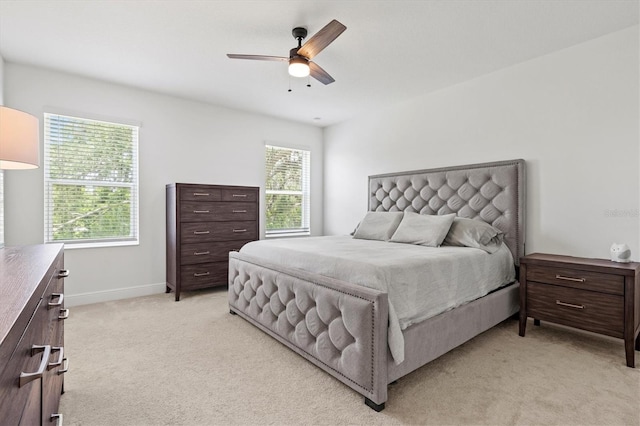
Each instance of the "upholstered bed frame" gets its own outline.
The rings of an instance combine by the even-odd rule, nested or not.
[[[399,366],[394,363],[387,345],[388,305],[387,293],[276,264],[236,252],[231,252],[229,262],[229,311],[242,317],[365,397],[365,403],[377,411],[383,410],[387,397],[387,385],[510,317],[518,311],[518,281],[476,300],[409,327],[403,331],[405,343],[405,359]],[[410,211],[425,214],[442,214],[455,213],[459,216],[482,220],[505,232],[505,242],[511,251],[516,265],[524,252],[525,164],[523,159],[380,175],[369,177],[369,211]],[[302,327],[308,327],[309,318],[313,318],[313,339],[303,338],[310,333],[295,333]]]

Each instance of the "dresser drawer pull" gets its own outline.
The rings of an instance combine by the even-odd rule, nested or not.
[[[194,192],[193,195],[196,196],[210,196],[210,193],[202,193]]]
[[[247,213],[247,210],[234,210],[231,212],[236,213]]]
[[[51,414],[50,421],[53,421],[55,418],[56,426],[62,426],[63,424],[63,414],[61,413],[53,413],[55,414]]]
[[[195,257],[196,256],[205,255],[209,255],[210,253],[210,251],[205,251],[201,252],[194,252]]]
[[[586,307],[583,305],[579,305],[562,302],[560,300],[556,300],[556,304],[562,306],[578,309],[583,309]]]
[[[65,269],[59,271],[58,278],[65,278],[69,276],[70,272],[69,270]]]
[[[193,213],[197,214],[210,213],[210,211],[208,210],[194,210]]]
[[[60,375],[64,374],[64,373],[68,372],[69,368],[69,363],[68,358],[64,358],[63,361],[63,368],[58,370],[57,374]]]
[[[197,235],[209,234],[211,232],[209,231],[194,231],[193,233]]]
[[[209,272],[205,272],[203,273],[194,273],[194,277],[199,277],[211,275],[210,274]]]
[[[54,368],[58,367],[62,365],[65,358],[64,357],[64,348],[62,347],[52,347],[50,352],[59,352],[59,354],[58,361],[50,363],[48,363],[47,370],[50,370]]]
[[[247,196],[247,194],[233,194],[232,197],[246,198]]]
[[[247,229],[233,229],[234,234],[235,233],[238,233],[247,232]]]
[[[557,279],[569,281],[578,282],[584,282],[587,280],[584,278],[580,278],[568,277],[560,275],[557,274],[555,277]]]
[[[42,358],[41,362],[37,371],[32,373],[27,373],[21,372],[19,379],[19,388],[30,382],[37,379],[42,378],[45,371],[47,367],[48,362],[51,352],[51,345],[33,345],[31,349],[31,356],[34,356],[36,353],[43,352]]]
[[[53,299],[58,298],[58,301],[56,302],[48,302],[48,308],[62,306],[64,299],[64,294],[60,293],[52,293],[50,297]]]
[[[58,317],[59,320],[64,320],[68,319],[70,311],[67,307],[66,309],[64,309],[60,310],[60,314]]]

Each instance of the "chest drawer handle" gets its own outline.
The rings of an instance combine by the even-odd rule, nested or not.
[[[62,426],[63,424],[63,414],[61,413],[53,413],[55,414],[51,414],[50,420],[52,423],[55,419],[56,425],[57,426]]]
[[[584,282],[587,280],[584,278],[580,278],[568,277],[556,274],[556,279],[564,280],[568,281],[579,282]]]
[[[193,213],[198,214],[206,213],[210,213],[210,211],[208,210],[194,210]]]
[[[199,235],[205,234],[209,234],[211,232],[209,231],[194,231],[194,234]]]
[[[209,272],[204,272],[206,273],[194,273],[194,277],[199,277],[211,275],[210,274]]]
[[[68,358],[64,358],[63,361],[63,368],[58,370],[57,374],[60,375],[61,375],[65,373],[69,370],[69,363]]]
[[[52,347],[50,352],[59,352],[59,356],[57,361],[56,362],[48,363],[47,370],[50,370],[54,368],[58,367],[62,365],[65,358],[64,357],[64,348],[62,347]]]
[[[196,256],[205,255],[209,255],[210,253],[210,251],[205,251],[201,252],[194,252],[195,257]]]
[[[247,194],[233,194],[232,197],[246,198],[247,196]]]
[[[51,352],[51,345],[33,345],[31,349],[31,356],[34,356],[36,353],[43,352],[42,358],[41,362],[37,371],[32,373],[27,373],[21,372],[19,379],[19,387],[21,387],[32,381],[37,379],[42,378],[48,364],[48,362]]]
[[[583,309],[586,307],[583,305],[579,305],[562,302],[560,300],[556,300],[556,304],[562,306],[578,309]]]
[[[235,233],[238,233],[247,232],[247,229],[233,229],[234,234]]]
[[[193,195],[196,196],[208,196],[211,194],[209,193],[200,193],[194,192]]]
[[[60,314],[58,317],[59,320],[64,320],[68,319],[70,312],[71,311],[67,308],[65,309],[60,310]]]
[[[59,271],[58,278],[65,278],[69,276],[70,272],[69,270],[64,269]]]
[[[231,212],[236,213],[247,213],[247,210],[234,210]]]
[[[58,301],[56,302],[48,302],[48,308],[62,306],[64,299],[64,294],[60,293],[52,293],[50,297],[53,299],[58,298]]]

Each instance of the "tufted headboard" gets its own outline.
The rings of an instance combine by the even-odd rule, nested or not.
[[[505,233],[505,242],[513,254],[515,264],[519,266],[519,258],[524,255],[525,233],[525,163],[523,159],[514,160],[378,175],[369,176],[369,211],[406,211],[438,215],[454,213],[461,217],[483,220]]]

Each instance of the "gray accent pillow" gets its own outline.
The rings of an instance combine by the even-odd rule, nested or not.
[[[353,238],[362,239],[388,241],[390,237],[394,234],[403,216],[403,212],[368,212],[358,226],[353,234]]]
[[[455,218],[455,213],[444,215],[424,215],[412,212],[405,212],[404,216],[397,229],[390,240],[391,242],[406,243],[437,247],[441,245],[447,234]]]
[[[499,230],[488,224],[479,220],[456,217],[444,241],[444,245],[457,246],[463,246],[477,248],[481,249],[489,253],[493,253],[499,249],[503,241],[504,234]]]

